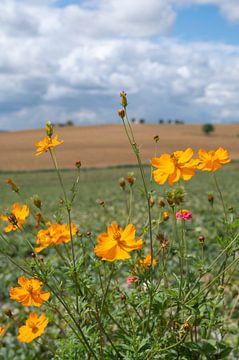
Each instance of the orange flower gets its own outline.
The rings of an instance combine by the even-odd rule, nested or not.
[[[192,160],[193,152],[192,148],[188,148],[184,151],[177,151],[171,154],[164,154],[157,158],[153,158],[151,161],[152,166],[156,167],[157,169],[153,171],[154,180],[161,185],[167,181],[171,185],[176,182],[181,178],[186,181],[190,180],[195,174],[195,171],[199,160]]]
[[[4,216],[2,215],[0,216],[1,220],[9,222],[8,226],[4,229],[6,233],[7,232],[8,232],[16,230],[19,228],[21,229],[26,219],[29,215],[29,207],[26,205],[21,206],[19,203],[14,203],[12,206],[11,214],[8,216]]]
[[[1,338],[4,334],[5,330],[5,328],[0,326],[0,336]]]
[[[43,153],[48,151],[49,149],[57,146],[63,143],[65,141],[61,140],[58,140],[58,136],[57,135],[53,138],[49,137],[47,137],[40,141],[35,144],[36,147],[38,147],[36,151],[37,151],[35,155],[36,156],[37,156]]]
[[[151,255],[149,254],[147,255],[142,259],[139,260],[139,266],[143,268],[150,268],[151,266]],[[152,263],[154,267],[157,263],[157,260],[155,259],[153,259]]]
[[[27,278],[23,276],[18,279],[18,284],[22,287],[11,288],[10,291],[10,298],[15,300],[20,303],[24,306],[34,306],[39,307],[41,306],[43,302],[48,300],[50,296],[50,292],[41,291],[43,284],[42,282],[38,280],[33,278],[31,279],[27,279]]]
[[[97,238],[97,244],[95,247],[95,254],[103,260],[111,261],[128,259],[131,257],[129,253],[130,251],[135,250],[141,249],[143,245],[143,240],[139,238],[135,238],[135,234],[136,230],[134,225],[130,224],[124,229],[123,229],[116,224],[110,224],[108,227],[108,232],[99,234]]]
[[[21,342],[29,343],[36,338],[42,335],[48,323],[48,320],[43,313],[39,317],[38,316],[35,312],[31,312],[27,320],[26,321],[26,325],[20,327],[19,329],[19,333],[18,340]]]
[[[41,246],[34,249],[37,252],[43,251],[42,250],[51,245],[58,245],[63,243],[67,243],[71,240],[70,235],[70,227],[65,224],[53,224],[49,223],[48,225],[48,229],[42,229],[38,232],[37,237],[38,237],[37,244]],[[73,237],[77,232],[77,229],[75,225],[71,223],[71,229]]]
[[[226,164],[230,162],[229,156],[229,152],[225,149],[221,147],[219,147],[216,151],[212,150],[207,152],[205,149],[201,149],[198,151],[199,157],[199,162],[198,169],[205,171],[209,171],[213,172],[222,167],[223,164]]]

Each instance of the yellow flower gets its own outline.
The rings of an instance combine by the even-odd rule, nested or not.
[[[48,323],[48,320],[43,313],[39,317],[38,316],[35,312],[31,312],[27,320],[26,321],[26,325],[21,326],[19,329],[19,333],[18,340],[21,342],[29,343],[36,338],[42,335]]]
[[[49,223],[48,225],[48,229],[42,229],[38,232],[37,237],[38,237],[37,244],[41,246],[35,248],[35,251],[38,252],[42,251],[42,250],[51,245],[59,245],[63,243],[67,243],[71,240],[70,235],[70,227],[65,224],[53,224]],[[77,229],[75,225],[71,223],[71,228],[72,236],[73,236],[77,233]]]
[[[128,259],[131,257],[129,253],[130,251],[135,250],[141,249],[143,245],[143,240],[139,238],[135,238],[135,234],[136,230],[134,225],[130,224],[124,229],[123,229],[116,224],[110,224],[108,227],[108,232],[99,234],[97,238],[97,244],[95,247],[95,254],[103,260],[111,261]]]
[[[5,330],[5,328],[0,326],[0,336],[1,338],[4,334]]]
[[[57,135],[53,138],[49,137],[47,137],[40,141],[35,144],[36,147],[38,147],[36,151],[37,151],[35,155],[36,156],[37,156],[43,153],[48,151],[49,149],[57,146],[63,143],[65,141],[61,140],[58,140],[58,136]]]
[[[153,171],[154,180],[159,184],[163,184],[167,181],[171,185],[176,182],[181,178],[186,181],[190,180],[195,174],[195,171],[199,160],[193,160],[192,158],[193,154],[193,150],[191,148],[187,148],[185,151],[177,151],[171,154],[164,154],[157,158],[153,158],[151,161],[152,166],[156,167],[157,169]]]
[[[21,229],[24,224],[26,219],[29,215],[29,207],[26,205],[21,206],[19,203],[14,203],[12,206],[11,214],[8,216],[4,216],[2,215],[0,216],[1,220],[9,222],[8,226],[4,229],[6,233],[7,232],[8,232],[16,230],[19,228]]]
[[[150,268],[151,266],[151,255],[149,254],[147,255],[142,259],[140,259],[138,263],[140,267],[145,268]],[[152,262],[152,263],[154,267],[157,263],[157,260],[154,258]]]
[[[48,300],[50,296],[50,292],[42,291],[43,284],[42,282],[38,280],[33,278],[31,279],[27,279],[27,278],[23,276],[18,279],[18,283],[21,287],[11,288],[10,291],[10,298],[15,300],[20,303],[24,306],[34,306],[39,307],[41,306],[43,302]]]
[[[198,169],[205,171],[209,171],[213,172],[222,167],[223,164],[226,164],[230,162],[229,156],[229,152],[225,149],[221,147],[219,147],[216,151],[212,150],[207,152],[205,149],[201,149],[198,151],[199,157],[199,162]]]

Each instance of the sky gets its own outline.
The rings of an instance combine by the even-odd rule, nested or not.
[[[200,122],[227,123],[239,122],[239,0],[73,0],[0,0],[0,130],[17,130],[43,127],[47,119],[55,123],[71,120],[80,125],[110,123],[120,123],[117,112],[120,106],[119,92],[123,90],[127,92],[129,104],[128,112],[130,117],[143,118],[148,122],[156,122],[160,119],[180,119],[190,123]]]

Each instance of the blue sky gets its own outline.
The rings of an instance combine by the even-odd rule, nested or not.
[[[0,0],[0,130],[14,130],[43,127],[46,119],[50,119],[54,122],[64,122],[69,119],[78,124],[118,123],[119,91],[124,90],[128,93],[130,105],[129,112],[131,117],[144,118],[149,122],[156,122],[161,118],[183,119],[187,122],[239,122],[238,96],[239,86],[239,0],[146,0],[86,0],[82,1],[62,0]]]

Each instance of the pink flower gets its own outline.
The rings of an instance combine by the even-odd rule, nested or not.
[[[179,211],[176,213],[176,217],[179,221],[179,219],[184,220],[188,220],[192,219],[192,214],[189,210],[183,209]]]
[[[129,285],[133,283],[138,281],[138,278],[135,276],[131,276],[133,275],[127,277],[127,284]]]

